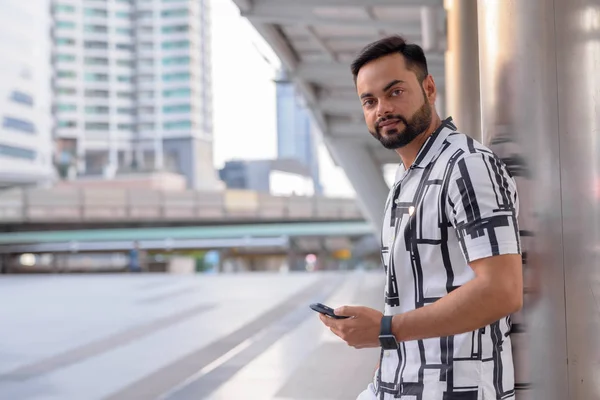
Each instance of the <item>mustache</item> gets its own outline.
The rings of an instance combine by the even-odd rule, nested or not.
[[[376,130],[377,129],[379,129],[381,123],[382,123],[389,120],[397,120],[401,121],[406,127],[408,124],[408,120],[407,122],[406,118],[401,115],[397,114],[398,115],[390,115],[379,118],[375,123]]]

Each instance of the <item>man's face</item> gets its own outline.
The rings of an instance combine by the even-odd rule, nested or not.
[[[360,70],[357,76],[357,92],[362,104],[363,111],[369,132],[388,149],[397,149],[405,146],[427,130],[431,123],[432,117],[432,106],[430,102],[435,99],[435,95],[430,96],[433,100],[428,99],[424,89],[414,72],[406,68],[404,57],[400,54],[394,54],[379,58],[364,65]]]

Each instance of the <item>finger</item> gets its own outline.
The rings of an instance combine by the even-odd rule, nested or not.
[[[332,328],[331,326],[330,331],[343,340],[344,340],[343,335],[343,334],[340,330],[333,327]]]
[[[323,324],[327,326],[328,327],[336,326],[335,324],[335,320],[326,316],[322,314],[320,314],[319,317]]]
[[[339,316],[345,316],[354,317],[358,315],[358,307],[348,306],[343,306],[336,308],[334,311],[335,314]]]

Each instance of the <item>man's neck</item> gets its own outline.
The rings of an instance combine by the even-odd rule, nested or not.
[[[410,168],[414,162],[419,152],[423,145],[431,135],[438,129],[441,124],[441,119],[436,113],[432,116],[432,120],[427,130],[417,137],[411,142],[407,145],[401,148],[395,150],[400,157],[405,168],[406,169]]]

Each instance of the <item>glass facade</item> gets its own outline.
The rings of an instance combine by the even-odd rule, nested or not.
[[[22,132],[35,134],[36,130],[34,125],[32,122],[17,118],[6,116],[3,119],[3,127]]]
[[[30,160],[35,160],[37,156],[36,151],[20,147],[5,145],[0,144],[0,156]]]
[[[54,120],[62,122],[55,127],[55,134],[60,139],[64,128],[64,140],[73,138],[73,130],[67,129],[65,116],[74,121],[80,121],[77,133],[84,136],[79,149],[80,156],[86,158],[89,151],[87,143],[94,143],[94,151],[102,151],[110,155],[100,162],[118,162],[108,170],[118,170],[123,160],[136,158],[136,165],[154,164],[173,156],[171,152],[160,157],[154,154],[157,146],[152,135],[160,133],[166,153],[170,136],[189,143],[185,145],[171,144],[170,151],[195,153],[202,148],[202,155],[188,157],[182,168],[191,186],[196,180],[192,177],[198,173],[197,159],[204,158],[205,151],[194,138],[210,139],[212,132],[211,82],[210,65],[210,44],[202,42],[210,40],[209,30],[208,5],[202,0],[81,0],[81,6],[72,7],[74,18],[54,12],[52,16],[60,38],[55,38],[54,75],[60,85],[53,88],[55,99],[53,110],[60,116]],[[140,131],[148,133],[142,141],[134,139]],[[77,165],[79,172],[85,172],[87,160]],[[91,141],[87,141],[85,135],[90,131]],[[50,0],[55,5],[62,0]],[[67,61],[74,64],[59,64]],[[160,114],[170,116],[163,119]],[[162,5],[171,2],[173,6]]]
[[[322,193],[322,189],[320,185],[318,159],[316,147],[313,139],[312,124],[310,114],[301,97],[297,92],[292,82],[288,80],[282,70],[276,84],[277,108],[277,150],[278,158],[283,159],[294,159],[299,161],[305,166],[310,169],[315,187],[315,193]]]

